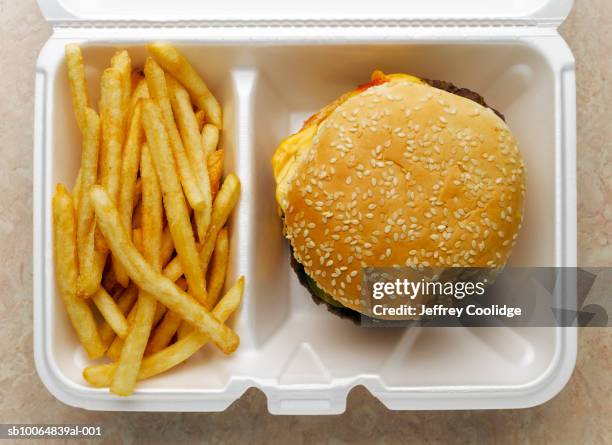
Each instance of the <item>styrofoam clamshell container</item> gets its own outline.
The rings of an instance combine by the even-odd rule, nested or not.
[[[270,412],[278,414],[328,414],[344,412],[348,391],[361,384],[390,409],[467,409],[528,407],[544,402],[559,392],[573,371],[577,346],[575,328],[457,328],[365,329],[331,315],[321,306],[315,306],[292,272],[276,209],[270,158],[279,140],[296,130],[311,112],[366,80],[373,68],[450,81],[481,93],[491,105],[504,113],[520,144],[528,170],[525,222],[510,264],[517,266],[576,266],[575,73],[573,56],[556,29],[572,7],[572,0],[428,0],[362,2],[311,0],[307,2],[225,0],[221,2],[200,2],[193,0],[115,0],[84,2],[73,0],[39,0],[40,8],[55,29],[37,62],[34,155],[34,340],[37,371],[50,392],[67,404],[95,410],[179,411],[222,411],[252,386],[266,394]],[[209,345],[180,367],[139,384],[133,396],[123,399],[87,385],[80,372],[89,362],[74,335],[57,292],[54,275],[50,202],[55,183],[73,184],[80,160],[80,139],[73,117],[64,62],[64,44],[76,41],[82,43],[92,101],[97,104],[98,78],[116,48],[128,48],[136,67],[145,62],[145,42],[170,41],[184,52],[210,85],[225,110],[222,144],[227,152],[226,171],[237,171],[243,183],[243,195],[231,221],[231,263],[228,282],[242,274],[247,277],[244,303],[229,324],[241,335],[241,348],[228,358]]]

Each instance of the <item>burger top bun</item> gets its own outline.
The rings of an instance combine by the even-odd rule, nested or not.
[[[310,150],[299,159],[285,185],[286,194],[282,197],[286,235],[292,244],[296,258],[322,290],[347,307],[360,311],[366,303],[361,301],[361,267],[405,266],[446,267],[502,267],[508,259],[523,218],[524,188],[524,165],[515,140],[506,124],[491,110],[472,101],[423,84],[395,81],[373,87],[347,100],[319,125]]]

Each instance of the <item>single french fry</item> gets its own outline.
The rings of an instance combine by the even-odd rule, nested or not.
[[[201,132],[205,123],[206,114],[205,111],[200,109],[194,113],[198,124],[198,130]]]
[[[220,185],[223,172],[224,164],[224,150],[220,149],[222,150],[217,150],[210,154],[208,156],[207,160],[211,185],[211,193],[213,201],[216,197]]]
[[[208,290],[208,296],[210,303],[214,308],[222,292],[227,272],[229,257],[229,245],[228,232],[227,228],[223,228],[217,237],[209,273],[209,279],[207,280]]]
[[[128,233],[132,226],[132,219],[134,204],[135,187],[137,179],[140,163],[141,147],[143,143],[144,135],[141,122],[142,103],[139,101],[136,106],[130,119],[130,123],[123,151],[123,160],[121,166],[121,183],[118,204],[118,208],[124,228]],[[123,287],[127,287],[129,280],[125,272],[117,261],[113,261],[112,265],[118,281]]]
[[[100,183],[107,191],[113,202],[117,203],[120,186],[121,160],[124,128],[123,119],[125,114],[122,90],[122,80],[121,75],[115,68],[108,68],[102,73],[101,82],[100,114],[102,133],[102,141],[100,157]]]
[[[131,279],[143,290],[149,293],[170,310],[178,313],[202,333],[210,335],[213,342],[226,354],[233,352],[238,347],[239,338],[235,332],[221,322],[189,295],[176,286],[173,282],[156,271],[134,247],[121,225],[119,215],[108,195],[102,187],[95,186],[90,193],[99,227],[107,241],[111,250],[122,263]]]
[[[135,386],[139,368],[153,325],[154,317],[157,307],[157,302],[146,290],[141,289],[139,295],[134,319],[124,343],[113,380],[111,384],[111,391],[116,394],[125,396],[131,394]],[[155,271],[161,271],[160,253],[163,228],[163,219],[162,194],[149,149],[148,145],[144,144],[142,148],[141,158],[142,198],[143,215],[142,226],[142,250],[144,257]],[[123,234],[128,234],[124,225]]]
[[[165,43],[154,43],[147,45],[148,51],[159,65],[175,77],[178,81],[182,83],[189,92],[195,104],[201,109],[205,110],[208,120],[218,128],[222,128],[222,115],[221,108],[217,100],[212,94],[204,81],[188,61],[176,48],[169,44]]]
[[[80,341],[90,358],[99,358],[104,352],[104,347],[100,338],[92,312],[87,302],[77,297],[77,265],[76,242],[76,222],[72,199],[69,192],[63,185],[58,184],[52,203],[53,213],[54,247],[55,266],[56,278],[59,292],[67,309],[68,315]]]
[[[89,106],[89,101],[82,52],[79,45],[72,43],[65,46],[66,64],[71,93],[73,108],[78,126],[82,133],[85,133],[86,123],[85,109]]]
[[[111,59],[111,66],[119,73],[121,80],[121,90],[123,103],[122,110],[124,114],[123,119],[124,124],[126,126],[129,115],[129,105],[132,94],[132,65],[130,56],[126,50],[120,50],[115,53]]]
[[[207,156],[214,152],[217,149],[219,141],[219,129],[215,126],[211,124],[206,124],[203,128],[201,132],[201,142],[204,152]]]
[[[138,293],[138,289],[132,282],[127,289],[122,289],[118,297],[115,299],[117,306],[124,317],[126,316],[135,303]],[[115,337],[115,332],[108,322],[103,321],[99,328],[99,331],[102,342],[108,350],[108,348]]]
[[[175,161],[181,184],[188,201],[192,208],[197,209],[202,209],[205,205],[204,196],[198,185],[195,174],[191,166],[174,119],[171,106],[165,74],[158,64],[153,59],[148,58],[145,64],[145,74],[147,81],[149,92],[153,100],[161,112],[161,119],[166,130],[167,136]]]
[[[210,341],[208,336],[197,330],[194,330],[185,337],[173,344],[143,359],[138,375],[138,380],[146,379],[164,372],[185,361]],[[244,291],[244,277],[241,277],[224,296],[214,309],[212,313],[215,318],[224,322],[239,307]],[[83,373],[84,378],[92,385],[96,387],[107,387],[111,383],[116,367],[115,363],[90,366],[85,369]]]
[[[94,303],[107,323],[120,338],[125,338],[128,331],[128,323],[122,312],[113,298],[101,287],[100,287],[92,297]]]
[[[145,356],[161,350],[169,344],[177,330],[182,320],[179,314],[171,311],[166,311],[165,315],[150,337],[149,342],[145,351]],[[181,289],[185,290],[187,287],[187,282],[181,277],[176,283]]]
[[[188,212],[183,193],[181,189],[175,165],[169,145],[167,133],[163,124],[160,111],[153,101],[145,100],[143,107],[143,123],[148,142],[151,149],[152,159],[162,187],[164,197],[163,201],[170,230],[177,254],[189,286],[190,293],[202,304],[206,304],[207,299],[204,276],[199,260],[198,253]]]
[[[171,76],[167,76],[167,83],[175,118],[177,122],[182,140],[191,166],[195,174],[198,185],[203,195],[205,204],[203,209],[194,212],[197,231],[198,236],[198,240],[203,241],[210,222],[212,207],[212,200],[210,182],[208,170],[207,159],[202,147],[200,134],[198,130],[198,123],[191,104],[188,92],[175,80]]]
[[[80,272],[77,283],[77,294],[81,297],[89,297],[100,287],[106,256],[95,248],[95,224],[94,211],[88,196],[91,187],[97,183],[98,161],[100,146],[100,119],[95,111],[87,107],[85,111],[85,125],[83,135],[83,145],[81,159],[81,175],[79,193],[79,206],[77,216],[77,245],[79,268]]]

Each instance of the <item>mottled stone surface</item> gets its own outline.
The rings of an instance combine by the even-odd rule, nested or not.
[[[276,417],[268,415],[264,395],[253,389],[223,414],[96,413],[68,407],[55,400],[42,385],[35,371],[32,354],[32,240],[31,231],[32,209],[32,133],[34,66],[38,52],[50,34],[50,28],[41,17],[34,0],[0,0],[0,59],[2,63],[0,78],[0,256],[0,358],[0,422],[82,423],[91,422],[105,425],[107,433],[104,441],[91,441],[96,444],[167,443],[291,443],[296,445],[306,443],[482,443],[542,444],[612,443],[612,330],[590,329],[581,332],[577,367],[569,384],[557,397],[542,406],[524,410],[444,412],[390,412],[360,387],[350,394],[347,412],[341,416],[321,417]],[[578,60],[578,95],[579,256],[581,265],[612,266],[612,121],[610,117],[612,101],[612,3],[608,0],[577,0],[575,10],[562,29]]]

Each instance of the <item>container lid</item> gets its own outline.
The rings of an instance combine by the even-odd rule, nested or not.
[[[575,0],[366,0],[215,0],[41,0],[37,0],[45,18],[55,26],[74,26],[80,23],[87,26],[93,26],[97,24],[125,26],[131,22],[160,24],[166,26],[176,24],[193,26],[236,25],[246,26],[253,25],[352,25],[416,24],[438,22],[444,24],[484,23],[488,25],[519,24],[556,27],[567,17]]]

